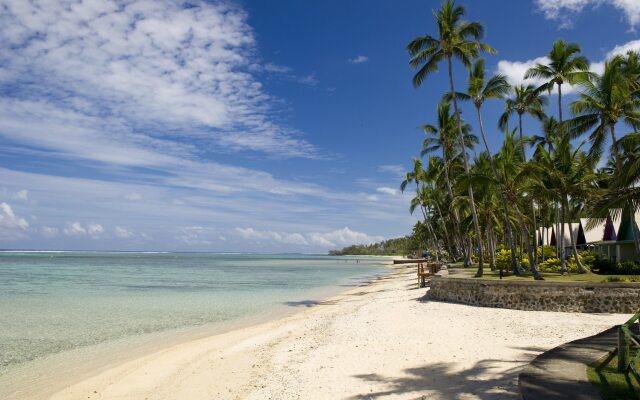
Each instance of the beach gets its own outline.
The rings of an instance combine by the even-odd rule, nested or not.
[[[416,288],[415,265],[393,267],[392,272],[324,301],[301,301],[297,305],[302,311],[280,319],[212,336],[173,345],[111,367],[77,382],[54,394],[51,398],[56,400],[87,399],[355,399],[379,398],[400,399],[517,399],[517,376],[522,367],[538,354],[565,342],[594,334],[626,320],[628,315],[558,313],[485,308],[430,301],[424,298],[426,290]]]

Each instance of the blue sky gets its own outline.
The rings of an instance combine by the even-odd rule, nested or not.
[[[413,89],[404,45],[419,34],[436,33],[431,11],[440,1],[243,1],[237,2],[107,1],[83,3],[57,0],[24,2],[0,1],[0,248],[127,250],[316,252],[408,234],[416,219],[408,214],[409,196],[397,192],[403,171],[411,166],[411,158],[419,153],[422,136],[415,126],[432,121],[435,107],[447,85],[444,73],[435,74],[419,89]],[[578,42],[597,71],[607,57],[630,48],[639,48],[640,4],[637,0],[588,0],[466,1],[469,19],[481,21],[486,27],[485,41],[498,48],[499,54],[487,57],[487,68],[519,83],[524,70],[545,55],[556,38]],[[497,149],[502,137],[495,125],[503,104],[487,103],[484,114],[491,147]],[[465,70],[455,67],[458,89],[464,90]],[[536,133],[537,124],[526,120],[526,133]],[[466,104],[463,113],[475,127],[472,111]]]

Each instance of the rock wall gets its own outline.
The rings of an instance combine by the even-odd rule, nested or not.
[[[640,307],[640,283],[602,283],[580,282],[518,281],[505,280],[499,281],[459,278],[451,278],[444,276],[436,276],[431,281],[430,289],[427,294],[428,299],[454,302],[478,306],[528,310],[573,312],[596,313],[635,313]]]

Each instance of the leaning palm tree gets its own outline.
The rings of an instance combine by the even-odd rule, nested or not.
[[[631,80],[624,70],[624,57],[618,56],[605,63],[603,75],[581,75],[576,77],[576,83],[581,89],[578,100],[571,103],[570,107],[575,117],[568,123],[574,137],[593,129],[589,139],[592,145],[591,153],[601,153],[606,137],[607,129],[610,134],[612,143],[611,150],[613,154],[618,172],[622,171],[622,159],[619,151],[615,129],[618,122],[624,122],[628,125],[634,127],[640,126],[640,89],[637,83]]]
[[[539,63],[525,73],[524,79],[535,78],[539,78],[547,81],[540,89],[546,89],[550,94],[556,84],[558,89],[558,119],[561,124],[563,120],[562,109],[562,86],[565,82],[572,83],[575,81],[575,77],[582,72],[587,71],[589,67],[589,63],[586,57],[577,55],[581,50],[579,45],[574,43],[566,43],[564,40],[560,39],[554,42],[552,50],[548,53],[549,65]]]
[[[462,20],[466,10],[462,7],[455,5],[453,0],[445,0],[439,9],[433,12],[438,29],[438,38],[426,35],[415,38],[406,46],[411,58],[409,63],[411,67],[418,70],[413,79],[414,86],[419,87],[427,76],[437,71],[439,62],[447,61],[450,92],[452,96],[460,143],[463,155],[465,173],[469,173],[469,168],[459,111],[456,97],[452,71],[452,57],[458,58],[467,68],[471,65],[471,61],[482,52],[495,53],[495,49],[488,45],[479,41],[484,33],[484,27],[479,22],[470,22]],[[479,252],[477,277],[483,275],[482,239],[473,197],[473,190],[470,186],[469,191],[470,204]]]
[[[487,99],[499,99],[508,94],[511,88],[504,75],[496,75],[492,77],[487,81],[485,78],[485,61],[481,57],[473,65],[469,72],[468,85],[467,93],[456,93],[456,96],[463,101],[472,101],[475,107],[481,134],[490,166],[495,178],[498,179],[498,175],[492,155],[487,141],[482,117],[481,108],[484,103]],[[517,266],[515,252],[515,245],[510,222],[508,205],[504,193],[500,192],[500,197],[503,208],[505,229],[511,252],[511,269],[517,273]]]

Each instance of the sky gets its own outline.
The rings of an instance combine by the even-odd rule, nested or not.
[[[330,0],[320,2],[273,0],[206,1],[130,0],[124,1],[0,0],[0,249],[292,252],[312,253],[406,235],[418,218],[407,211],[412,193],[399,193],[398,186],[420,152],[423,136],[417,125],[435,122],[436,104],[447,89],[446,68],[428,78],[420,88],[413,88],[405,45],[416,36],[437,33],[431,12],[440,1]],[[556,38],[579,43],[595,71],[601,70],[605,59],[630,49],[640,49],[640,0],[464,0],[468,20],[481,21],[486,27],[485,40],[499,51],[486,57],[489,72],[505,74],[513,84],[521,82],[525,69],[542,61]],[[503,137],[496,124],[504,105],[495,100],[484,105],[483,114],[491,149],[497,149]],[[465,90],[466,71],[459,64],[453,68],[457,89]],[[525,119],[525,134],[536,134],[540,124]],[[473,109],[463,104],[463,115],[476,128]],[[566,87],[566,105],[575,98],[575,89]]]

